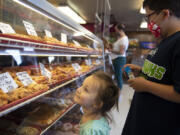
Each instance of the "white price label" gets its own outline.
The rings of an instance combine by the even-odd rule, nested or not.
[[[75,64],[79,71],[80,70],[82,69],[80,65],[77,63],[75,63]]]
[[[25,86],[27,86],[31,84],[32,82],[33,84],[33,80],[32,79],[26,71],[22,72],[20,72],[16,73],[16,74],[18,78],[23,84]]]
[[[96,64],[101,64],[100,60],[96,60]]]
[[[98,46],[96,42],[93,43],[93,48],[97,49],[97,45]]]
[[[13,33],[14,35],[15,32],[13,28],[8,24],[0,22],[0,29],[3,34],[9,33]]]
[[[89,66],[89,62],[86,58],[85,62],[87,66]]]
[[[92,48],[88,45],[87,46],[88,48]]]
[[[17,88],[18,86],[11,76],[7,71],[6,73],[4,73],[0,74],[0,87],[3,91],[4,92],[6,93],[11,91]]]
[[[63,33],[61,33],[61,41],[65,43],[67,43],[67,35]]]
[[[87,60],[89,61],[89,65],[92,65],[92,63],[91,59]]]
[[[72,64],[72,66],[77,73],[79,70],[79,68],[75,65],[77,64]]]
[[[44,65],[41,63],[39,63],[41,72],[42,75],[48,77],[50,80],[52,75],[50,71],[46,69]]]
[[[74,44],[78,47],[81,47],[80,43],[74,40],[73,39]]]
[[[30,35],[37,36],[37,34],[33,25],[34,24],[32,24],[28,22],[23,20],[24,25],[28,34]]]
[[[52,37],[52,33],[50,31],[46,30],[45,29],[45,33],[47,37]]]
[[[47,76],[50,80],[52,76],[52,75],[50,71],[45,68],[45,76]]]
[[[41,63],[39,63],[41,74],[42,75],[44,75],[45,69],[44,65]]]
[[[86,59],[85,62],[87,66],[93,65],[92,64],[92,63],[91,59]]]

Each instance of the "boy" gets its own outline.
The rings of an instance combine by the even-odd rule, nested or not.
[[[135,92],[129,113],[124,127],[122,135],[180,135],[179,128],[180,130],[180,0],[144,0],[143,6],[146,11],[146,19],[148,23],[148,28],[156,38],[162,38],[156,49],[151,51],[146,59],[142,68],[131,64],[125,66],[129,66],[132,70],[140,72],[141,77],[137,77],[133,79],[128,80],[129,85],[135,90]]]

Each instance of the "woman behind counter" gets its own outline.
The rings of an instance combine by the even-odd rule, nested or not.
[[[125,27],[124,24],[119,24],[115,26],[115,30],[118,35],[118,38],[116,42],[112,45],[112,49],[109,49],[110,52],[112,52],[111,56],[114,68],[115,74],[115,75],[117,82],[118,86],[120,89],[121,91],[123,84],[122,73],[122,69],[123,67],[126,63],[126,50],[128,49],[129,41],[127,36],[124,31]]]

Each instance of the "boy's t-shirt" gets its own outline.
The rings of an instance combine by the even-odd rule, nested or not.
[[[180,104],[168,101],[157,96],[149,93],[143,92],[135,92],[132,102],[130,110],[124,127],[122,135],[179,135],[178,131],[180,127]],[[142,76],[148,80],[161,84],[172,85],[175,91],[180,94],[180,31],[174,34],[161,41],[157,48],[151,51],[148,56],[144,63],[142,70]]]
[[[80,125],[80,131],[79,135],[110,135],[110,129],[107,119],[104,117],[103,117],[98,120],[92,120]]]

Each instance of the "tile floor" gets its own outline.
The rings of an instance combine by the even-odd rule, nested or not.
[[[119,113],[114,107],[110,113],[112,118],[114,122],[110,124],[111,128],[111,135],[121,135],[122,130],[127,116],[127,114],[129,110],[130,104],[130,100],[131,100],[134,93],[134,90],[131,88],[126,84],[125,83],[121,92],[121,95],[119,99]]]

